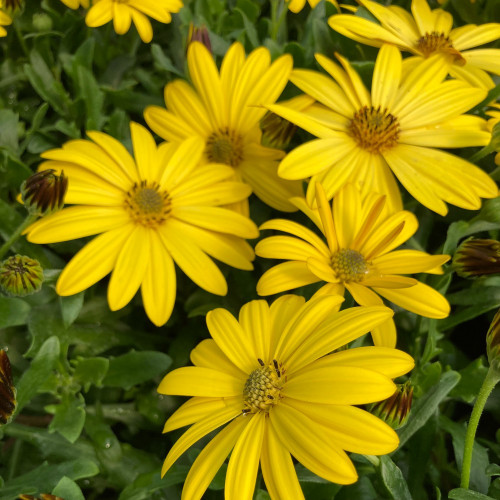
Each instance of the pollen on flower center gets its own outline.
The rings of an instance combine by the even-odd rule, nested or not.
[[[462,65],[466,63],[466,61],[458,50],[454,48],[452,43],[448,36],[443,33],[439,33],[435,31],[430,33],[426,32],[417,42],[417,48],[426,58],[435,53],[438,52],[450,55],[454,61]]]
[[[258,361],[261,366],[253,371],[246,380],[243,392],[244,404],[243,414],[247,414],[263,412],[268,413],[272,407],[278,403],[282,397],[281,392],[283,384],[286,380],[283,369],[276,360],[266,366],[260,358]]]
[[[236,167],[240,164],[243,159],[243,146],[241,138],[239,135],[227,129],[212,133],[207,140],[206,153],[207,157],[211,162],[220,163]]]
[[[130,191],[128,191],[125,198],[125,206],[132,220],[137,223],[147,227],[155,227],[165,222],[169,216],[171,211],[171,201],[167,191],[161,191],[157,183],[150,183],[143,181],[139,184],[135,183]]]
[[[341,281],[346,282],[352,281],[359,282],[365,277],[369,270],[365,258],[357,251],[350,249],[342,249],[331,256],[331,266],[337,276]]]
[[[385,109],[365,106],[357,111],[354,115],[349,126],[350,133],[360,147],[372,153],[379,154],[397,145],[399,136],[399,123],[397,119]]]

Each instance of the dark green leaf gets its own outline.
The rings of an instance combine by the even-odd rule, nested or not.
[[[451,500],[496,500],[491,497],[478,492],[465,489],[461,488],[457,488],[450,491],[448,497]]]
[[[4,297],[0,296],[0,328],[6,328],[8,327],[26,324],[31,307],[28,303],[21,299],[13,297]]]
[[[395,500],[413,500],[406,482],[400,469],[394,463],[389,456],[385,455],[380,457],[380,474],[383,482],[391,496]]]
[[[83,386],[87,392],[92,384],[98,387],[102,387],[102,381],[107,372],[109,365],[109,361],[107,358],[99,357],[87,358],[79,357],[73,361],[75,368],[73,375],[74,379]]]
[[[60,497],[66,500],[85,500],[84,496],[81,490],[77,484],[71,479],[65,476],[59,481],[59,482],[53,490],[52,494]]]
[[[59,300],[64,327],[69,327],[77,318],[83,305],[84,295],[84,291],[74,295],[68,296],[59,296]]]
[[[74,395],[67,394],[60,403],[54,407],[55,413],[53,418],[49,426],[49,431],[53,432],[57,431],[70,442],[73,443],[77,440],[81,433],[84,425],[85,419],[84,401],[81,395],[82,394]]]

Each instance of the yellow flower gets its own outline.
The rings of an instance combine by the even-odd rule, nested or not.
[[[301,89],[321,103],[322,113],[307,111],[299,112],[276,105],[267,106],[270,110],[303,128],[320,138],[300,146],[288,154],[279,166],[278,175],[288,179],[303,179],[313,176],[306,195],[310,204],[314,196],[314,187],[317,180],[322,184],[330,200],[347,181],[356,182],[365,194],[372,191],[387,195],[388,211],[396,211],[402,209],[401,196],[393,173],[417,201],[443,216],[447,213],[446,202],[468,209],[479,209],[481,198],[497,197],[498,191],[496,185],[486,173],[466,160],[435,148],[454,148],[488,144],[491,136],[482,118],[462,114],[486,97],[486,90],[471,87],[461,80],[444,80],[447,72],[438,56],[434,56],[421,63],[408,74],[402,73],[402,59],[398,48],[385,44],[380,51],[375,64],[371,94],[366,88],[348,61],[337,55],[345,70],[324,56],[317,54],[315,59],[335,80],[312,70],[294,70],[290,80]]]
[[[394,44],[402,50],[412,53],[416,56],[405,59],[405,64],[412,66],[420,60],[434,54],[439,54],[441,63],[447,67],[451,75],[464,80],[472,85],[489,89],[495,85],[487,71],[500,76],[500,49],[470,49],[500,39],[500,23],[489,23],[482,25],[468,25],[453,29],[453,18],[451,14],[439,8],[431,11],[426,0],[413,0],[411,7],[413,17],[403,8],[393,5],[386,7],[372,0],[357,0],[377,19],[380,24],[361,17],[344,14],[331,16],[327,22],[333,29],[350,38],[364,44],[379,47],[385,43]]]
[[[182,0],[94,0],[93,4],[86,16],[86,24],[90,27],[96,27],[101,26],[113,20],[114,29],[117,34],[125,34],[129,29],[132,21],[133,21],[143,42],[149,43],[152,39],[153,35],[152,26],[146,15],[162,23],[171,23],[171,13],[177,13],[183,5]]]
[[[289,0],[287,3],[288,9],[294,13],[300,12],[304,7],[306,3],[306,0]],[[314,9],[321,0],[307,0],[311,8]],[[335,6],[338,12],[340,12],[340,7],[337,0],[327,0]]]
[[[68,7],[72,9],[78,9],[79,7],[88,8],[89,6],[89,0],[61,0],[61,2],[65,4]],[[95,2],[95,0],[94,0],[94,4]]]
[[[224,296],[227,292],[226,280],[210,256],[239,269],[252,269],[253,251],[243,238],[257,238],[258,231],[253,222],[241,215],[219,206],[245,199],[251,191],[244,183],[229,181],[233,170],[223,165],[207,164],[200,166],[204,143],[195,137],[178,144],[163,143],[157,147],[150,133],[141,125],[130,123],[135,161],[120,142],[101,132],[87,132],[91,140],[71,140],[61,148],[45,152],[42,156],[49,160],[41,164],[40,168],[64,169],[69,181],[66,203],[75,205],[37,221],[27,229],[29,241],[36,243],[53,243],[100,234],[76,254],[60,275],[55,289],[61,295],[71,295],[88,288],[112,271],[108,289],[108,302],[112,310],[118,310],[128,303],[140,287],[146,312],[153,323],[160,326],[170,318],[176,295],[176,278],[174,262],[199,286],[212,293]]]
[[[362,203],[359,191],[351,184],[346,185],[336,196],[330,208],[322,186],[318,184],[316,188],[316,200],[318,209],[310,209],[303,199],[296,200],[297,204],[318,227],[326,239],[327,244],[313,232],[298,223],[281,219],[272,220],[263,224],[260,229],[273,229],[289,233],[293,236],[271,236],[260,241],[256,247],[256,253],[259,257],[289,260],[271,268],[263,274],[257,285],[258,295],[269,295],[323,281],[328,282],[316,293],[320,294],[333,293],[343,295],[346,287],[358,304],[367,306],[384,304],[378,294],[401,307],[426,317],[441,318],[448,316],[450,307],[445,298],[431,287],[405,275],[423,272],[441,274],[440,266],[450,259],[447,255],[430,255],[424,252],[409,249],[393,251],[411,237],[419,226],[416,218],[411,212],[399,211],[388,217],[382,215],[385,197],[371,193]],[[391,319],[371,332],[375,344],[391,347],[396,346],[396,331],[394,323]]]
[[[267,111],[261,104],[273,104],[279,96],[287,83],[292,67],[291,55],[285,55],[271,63],[269,50],[260,46],[245,59],[244,47],[239,43],[234,43],[225,56],[219,73],[211,54],[205,46],[198,42],[192,42],[188,48],[187,61],[192,86],[180,79],[165,86],[165,101],[167,110],[156,106],[149,106],[144,114],[147,123],[160,137],[172,142],[177,142],[189,137],[201,137],[205,144],[205,157],[211,161],[231,166],[237,179],[241,179],[252,187],[254,193],[267,204],[279,210],[286,211],[297,210],[287,199],[301,194],[301,183],[282,180],[277,174],[278,160],[284,157],[284,151],[261,146],[262,133],[258,124]],[[248,215],[248,202],[232,207]]]
[[[12,23],[12,19],[11,18],[6,12],[2,10],[5,6],[3,1],[1,0],[0,1],[0,37],[5,37],[7,34],[7,32],[3,26],[6,26],[11,24]]]
[[[299,500],[304,498],[295,471],[291,455],[318,476],[342,485],[357,481],[355,468],[344,450],[357,453],[381,455],[391,452],[398,447],[398,435],[385,423],[356,406],[390,397],[396,388],[391,379],[407,372],[413,368],[413,359],[405,352],[383,347],[362,347],[330,353],[362,335],[391,316],[391,311],[386,307],[352,308],[339,312],[333,311],[343,298],[330,295],[315,298],[306,303],[302,297],[287,295],[279,298],[270,306],[263,300],[249,302],[241,308],[238,321],[225,309],[216,309],[207,314],[207,324],[212,338],[203,341],[191,352],[192,367],[179,368],[166,375],[158,389],[161,394],[193,396],[166,421],[164,433],[193,423],[172,447],[163,465],[162,474],[192,445],[204,436],[227,424],[201,451],[188,473],[182,495],[182,500],[199,500],[226,458],[231,453],[225,481],[225,499],[230,500],[252,500],[259,463],[271,499]]]

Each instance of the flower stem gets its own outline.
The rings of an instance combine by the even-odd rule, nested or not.
[[[0,248],[0,261],[15,242],[26,228],[36,220],[38,216],[36,215],[29,214],[26,218],[18,227],[10,237]]]
[[[461,488],[468,489],[469,485],[474,440],[479,421],[486,402],[493,389],[500,380],[500,376],[495,369],[490,368],[488,371],[481,387],[477,398],[474,405],[467,429],[465,441],[463,460],[461,478]]]

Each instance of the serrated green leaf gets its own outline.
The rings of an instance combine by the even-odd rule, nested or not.
[[[416,431],[422,427],[436,410],[439,405],[448,394],[458,383],[460,379],[460,373],[453,371],[449,371],[444,373],[437,384],[432,387],[429,391],[416,401],[411,410],[410,416],[406,425],[399,431],[400,443],[401,448],[406,442]]]
[[[75,367],[73,375],[74,380],[81,384],[87,392],[92,384],[98,387],[102,387],[102,382],[107,372],[109,365],[109,359],[102,357],[85,358],[79,357],[73,361]]]
[[[105,386],[120,387],[128,390],[135,385],[150,380],[159,375],[165,373],[172,362],[171,358],[165,354],[154,351],[135,351],[133,350],[128,353],[110,360],[109,368],[103,382]]]
[[[57,362],[60,350],[59,338],[53,336],[46,340],[40,348],[37,354],[32,361],[30,367],[26,370],[17,384],[17,406],[15,414],[18,414],[22,409],[36,394],[40,386],[41,381],[45,380],[51,373]]]

